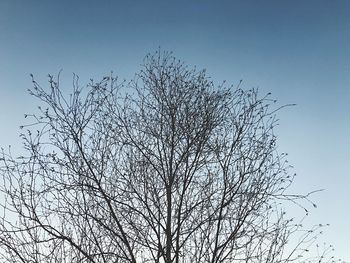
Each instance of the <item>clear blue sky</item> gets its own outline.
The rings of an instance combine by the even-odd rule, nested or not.
[[[349,261],[350,228],[349,223],[350,178],[349,174],[350,150],[350,1],[344,0],[277,0],[255,1],[251,0],[189,1],[85,1],[36,1],[0,0],[0,145],[18,144],[17,131],[25,113],[34,109],[35,101],[28,96],[26,91],[31,85],[29,73],[33,73],[43,84],[48,73],[56,74],[62,68],[64,77],[69,85],[73,71],[80,75],[82,84],[92,76],[97,79],[113,70],[119,76],[129,78],[137,71],[146,53],[155,51],[159,46],[164,50],[171,50],[178,57],[191,65],[207,69],[209,74],[217,81],[224,80],[235,84],[242,78],[244,88],[259,87],[262,93],[272,92],[281,104],[296,103],[296,107],[283,110],[279,115],[281,120],[277,132],[281,150],[289,153],[289,159],[298,174],[294,188],[298,193],[323,188],[327,190],[314,196],[319,208],[312,210],[310,222],[331,224],[322,239],[335,245],[337,256]]]

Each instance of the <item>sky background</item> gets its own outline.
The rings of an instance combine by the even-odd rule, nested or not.
[[[276,0],[254,1],[250,0],[190,1],[86,1],[36,1],[0,0],[0,145],[19,145],[18,128],[24,119],[22,114],[35,111],[36,101],[27,94],[26,90],[31,87],[30,73],[34,74],[37,80],[45,86],[47,73],[56,74],[63,68],[62,78],[68,84],[62,88],[69,92],[73,72],[79,75],[81,84],[87,83],[91,77],[97,80],[112,71],[122,78],[130,79],[139,69],[145,55],[158,49],[173,51],[175,56],[192,66],[207,69],[208,75],[218,82],[224,80],[235,85],[243,78],[243,88],[259,88],[261,95],[270,92],[281,104],[294,103],[298,105],[279,111],[280,124],[276,130],[279,140],[279,149],[289,154],[289,161],[298,175],[292,190],[301,194],[318,189],[326,189],[312,197],[319,207],[311,211],[309,223],[331,223],[320,240],[336,246],[335,255],[349,262],[350,229],[349,222],[350,178],[349,174],[350,150],[350,1],[332,0]]]

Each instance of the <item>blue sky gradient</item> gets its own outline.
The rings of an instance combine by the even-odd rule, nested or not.
[[[67,85],[63,87],[69,91],[73,72],[79,75],[83,85],[92,77],[98,79],[113,70],[120,77],[130,79],[139,68],[145,55],[158,49],[173,51],[175,55],[190,65],[205,68],[215,81],[225,80],[236,85],[243,78],[243,88],[259,87],[261,94],[271,92],[280,104],[294,103],[298,105],[279,112],[280,124],[276,130],[281,151],[289,152],[289,161],[293,164],[298,175],[293,190],[303,193],[317,189],[327,189],[323,192],[316,194],[313,199],[319,206],[311,211],[310,223],[328,223],[332,224],[321,239],[336,246],[336,255],[350,262],[348,248],[350,243],[349,210],[350,190],[349,162],[350,157],[350,1],[342,0],[325,1],[321,0],[271,0],[173,1],[38,1],[0,0],[0,145],[18,145],[18,127],[23,121],[23,113],[35,110],[36,101],[28,96],[26,90],[31,87],[29,74],[33,73],[38,81],[45,85],[47,73],[56,74],[63,68],[62,76]]]

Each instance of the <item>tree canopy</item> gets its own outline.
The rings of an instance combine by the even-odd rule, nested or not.
[[[285,214],[284,205],[308,199],[308,195],[291,195],[286,192],[294,178],[284,154],[278,153],[274,128],[278,122],[275,114],[279,109],[269,94],[261,97],[256,89],[245,90],[238,86],[215,85],[205,72],[190,68],[166,51],[146,56],[141,70],[131,82],[122,81],[112,75],[84,86],[79,85],[78,77],[74,76],[72,94],[66,94],[60,85],[60,77],[49,76],[49,88],[42,88],[33,77],[33,87],[29,92],[41,102],[38,113],[25,115],[31,121],[23,127],[22,137],[25,153],[16,158],[7,150],[2,150],[1,185],[3,215],[0,222],[0,258],[5,262],[161,262],[169,263],[277,262],[301,261],[317,234],[318,225],[305,231],[299,222]],[[328,249],[317,257],[308,259],[323,262]],[[292,236],[298,236],[294,246],[288,245]]]

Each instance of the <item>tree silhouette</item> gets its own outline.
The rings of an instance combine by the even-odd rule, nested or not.
[[[25,131],[21,136],[24,143],[25,155],[15,159],[10,152],[2,150],[2,175],[3,214],[0,225],[0,249],[2,262],[189,262],[208,263],[231,262],[289,262],[297,260],[314,239],[318,227],[301,233],[302,226],[286,216],[281,202],[295,203],[309,196],[289,195],[285,192],[295,177],[290,175],[285,157],[276,151],[276,137],[273,131],[277,121],[275,114],[278,109],[269,95],[259,98],[257,90],[243,90],[240,86],[226,88],[224,84],[215,86],[205,72],[189,68],[170,54],[158,52],[146,57],[142,69],[131,82],[120,81],[114,76],[105,77],[98,83],[93,81],[85,87],[79,86],[78,77],[74,76],[72,95],[65,95],[60,86],[59,77],[49,76],[50,89],[46,90],[33,79],[34,88],[29,93],[43,103],[38,113],[26,115],[32,121],[23,127]],[[289,249],[287,243],[293,234],[300,234],[297,244]],[[324,260],[324,254],[314,260]]]

